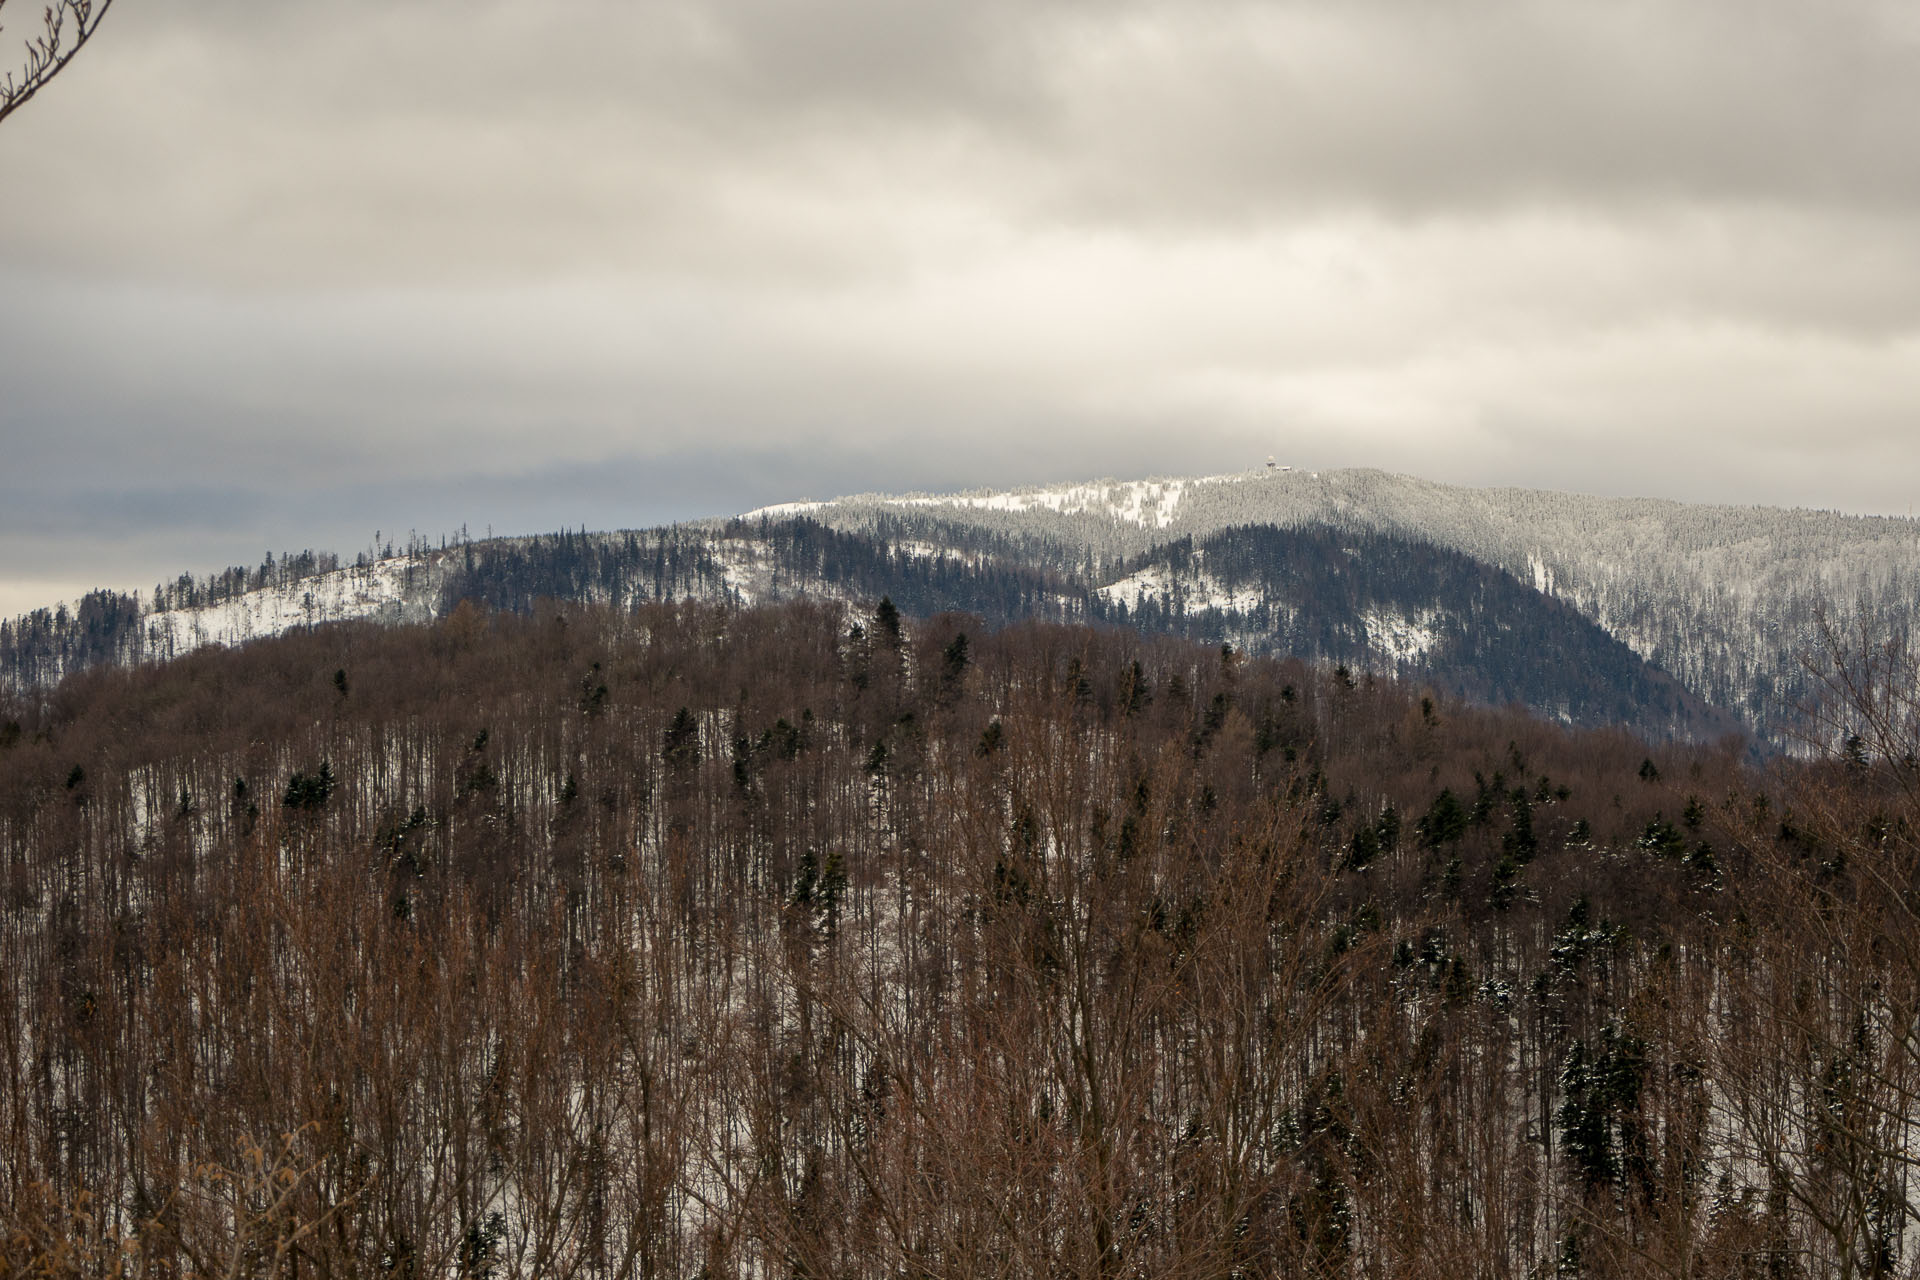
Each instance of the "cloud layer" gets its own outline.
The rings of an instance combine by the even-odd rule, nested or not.
[[[374,529],[641,524],[809,494],[1237,467],[1276,452],[1311,465],[1373,464],[1448,480],[1906,512],[1920,465],[1920,169],[1920,19],[1911,5],[1852,0],[1566,5],[1518,0],[1342,3],[780,0],[703,3],[175,0],[120,9],[69,73],[0,131],[0,612],[66,583],[148,584],[161,573],[257,558],[266,545],[362,546]]]

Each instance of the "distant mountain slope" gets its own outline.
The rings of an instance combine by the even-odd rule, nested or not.
[[[357,617],[404,623],[443,615],[463,599],[522,613],[544,598],[618,605],[689,599],[753,604],[803,597],[869,603],[885,595],[910,614],[964,611],[995,625],[1026,619],[1103,622],[1232,642],[1244,650],[1301,657],[1407,678],[1493,705],[1519,702],[1566,724],[1624,724],[1656,738],[1716,736],[1738,728],[1579,615],[1490,565],[1400,535],[1339,529],[1252,527],[1163,544],[1106,573],[1047,538],[939,523],[910,508],[840,529],[781,511],[723,524],[604,534],[576,532],[469,543],[338,568],[314,557],[312,571],[246,589],[185,582],[162,590],[167,609],[140,611],[131,597],[93,597],[78,615],[37,615],[0,632],[0,667],[14,684],[41,683],[97,661],[163,661],[206,644],[232,645],[295,628]]]
[[[963,610],[987,619],[1111,620],[1405,674],[1488,701],[1516,700],[1581,725],[1616,720],[1654,734],[1696,735],[1725,722],[1700,710],[1703,702],[1731,712],[1767,741],[1788,742],[1810,685],[1801,660],[1820,645],[1820,618],[1880,631],[1909,628],[1920,613],[1920,524],[1912,520],[1440,485],[1375,470],[1114,481],[956,494],[867,495],[770,507],[741,516],[644,531],[557,534],[428,547],[345,566],[314,552],[160,587],[152,600],[97,591],[69,611],[42,611],[0,626],[0,683],[41,686],[85,665],[165,660],[206,643],[234,644],[300,626],[359,616],[398,622],[435,617],[463,597],[522,611],[540,596],[621,604],[684,598],[753,603],[804,596],[866,601],[887,594],[911,614]],[[1595,626],[1644,662],[1595,643]],[[1667,674],[1692,696],[1678,701]]]
[[[1259,472],[1201,478],[1093,482],[1016,490],[945,495],[866,495],[788,507],[839,528],[869,528],[882,519],[912,518],[923,541],[988,533],[1046,547],[1056,564],[1091,563],[1096,574],[1115,575],[1126,561],[1170,540],[1251,525],[1339,527],[1402,534],[1497,566],[1572,606],[1707,700],[1734,711],[1768,737],[1778,738],[1793,727],[1795,703],[1809,692],[1800,659],[1820,644],[1818,617],[1885,628],[1909,627],[1920,613],[1920,522],[1905,518],[1844,516],[1833,512],[1687,504],[1649,499],[1616,499],[1520,489],[1470,489],[1372,470]]]
[[[1701,739],[1739,731],[1737,717],[1710,706],[1570,606],[1538,592],[1505,572],[1469,556],[1393,534],[1318,526],[1284,529],[1268,525],[1242,527],[1162,545],[1133,562],[1132,571],[1100,590],[1094,616],[1270,653],[1293,654],[1399,675],[1489,705],[1520,703],[1567,724],[1630,724],[1653,736]]]

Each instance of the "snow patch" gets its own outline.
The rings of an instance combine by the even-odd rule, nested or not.
[[[209,644],[234,645],[319,623],[407,614],[409,600],[417,599],[431,569],[428,561],[402,556],[336,570],[277,586],[259,589],[210,605],[152,613],[144,619],[148,652],[160,656],[175,656]]]
[[[1099,588],[1097,593],[1111,603],[1122,604],[1130,611],[1138,609],[1144,601],[1152,600],[1184,614],[1216,610],[1223,612],[1241,612],[1258,605],[1262,601],[1258,590],[1236,590],[1217,577],[1202,571],[1179,574],[1162,565],[1153,565]]]
[[[1137,610],[1144,599],[1161,599],[1169,595],[1174,578],[1164,566],[1151,566],[1097,589],[1097,594],[1111,603],[1122,605],[1130,611]]]
[[[748,511],[741,516],[741,520],[780,519],[809,514],[830,504],[820,501],[803,500],[770,505]]]
[[[727,589],[741,605],[749,607],[769,597],[771,585],[771,573],[756,553],[757,547],[738,544],[721,544],[714,547],[714,558],[718,565]]]
[[[1415,661],[1429,653],[1441,638],[1435,626],[1438,616],[1435,611],[1423,611],[1420,617],[1412,618],[1370,609],[1363,617],[1367,632],[1367,645],[1377,653],[1403,663]]]
[[[1246,478],[1238,474],[1194,478],[1121,482],[1098,482],[1010,491],[944,495],[921,495],[881,498],[881,502],[893,506],[955,508],[1022,513],[1041,510],[1064,515],[1089,514],[1144,528],[1165,529],[1174,524],[1190,491],[1200,486],[1240,482]]]
[[[1528,564],[1531,580],[1535,590],[1547,595],[1554,595],[1554,575],[1550,566],[1537,555],[1528,555]]]

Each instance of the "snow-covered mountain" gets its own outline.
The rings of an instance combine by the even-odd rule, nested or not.
[[[1331,527],[1395,533],[1473,556],[1570,605],[1708,700],[1735,711],[1764,732],[1784,728],[1805,685],[1802,659],[1820,647],[1822,617],[1841,628],[1907,626],[1920,612],[1920,522],[1908,518],[1847,516],[1835,512],[1610,498],[1513,488],[1472,489],[1364,469],[1321,472],[1271,470],[1198,478],[1100,482],[948,495],[866,495],[792,506],[833,527],[856,529],[905,518],[1050,544],[1065,558],[1090,558],[1105,587],[1137,596],[1119,569],[1163,543],[1240,526]]]
[[[166,591],[158,603],[96,592],[72,612],[42,612],[0,627],[0,681],[41,684],[90,663],[167,660],[206,643],[237,644],[292,628],[355,618],[400,622],[434,618],[465,597],[522,610],[542,596],[617,605],[677,598],[752,603],[802,596],[860,601],[888,594],[909,611],[967,610],[995,622],[1027,617],[1106,621],[1197,635],[1420,679],[1483,698],[1523,700],[1574,723],[1619,718],[1650,732],[1696,736],[1716,724],[1687,700],[1721,707],[1774,741],[1790,734],[1808,685],[1802,659],[1821,644],[1821,622],[1900,628],[1920,614],[1920,521],[1446,485],[1370,470],[1315,472],[1266,470],[1232,475],[1082,483],[948,494],[863,495],[766,507],[737,516],[648,531],[493,539],[334,566],[324,557],[272,574],[240,570]]]

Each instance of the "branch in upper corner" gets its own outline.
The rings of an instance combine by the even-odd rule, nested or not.
[[[40,31],[27,39],[17,55],[20,60],[0,75],[0,121],[25,104],[47,83],[60,73],[95,33],[114,0],[56,0],[44,8]],[[0,0],[0,11],[4,11],[8,0]]]

